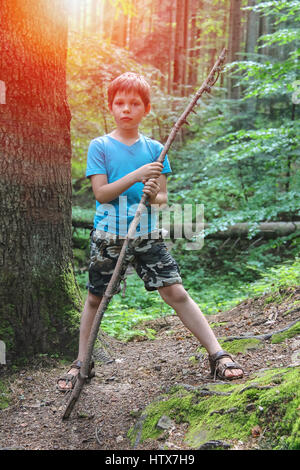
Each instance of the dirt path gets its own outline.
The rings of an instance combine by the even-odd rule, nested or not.
[[[55,384],[58,376],[66,371],[66,366],[62,366],[53,361],[45,365],[40,363],[12,374],[6,371],[3,377],[8,377],[12,397],[10,406],[0,412],[0,449],[53,450],[57,449],[82,450],[127,450],[133,448],[127,436],[128,431],[136,422],[141,412],[146,406],[176,383],[195,385],[212,381],[208,368],[207,356],[198,351],[199,345],[195,339],[182,325],[177,317],[173,316],[149,322],[147,326],[157,330],[156,339],[124,343],[105,336],[106,351],[111,358],[110,362],[96,362],[96,376],[90,384],[85,386],[80,398],[68,421],[62,421],[61,417],[69,397],[56,390]],[[240,336],[247,334],[257,335],[282,329],[300,317],[300,289],[291,291],[282,302],[267,303],[265,298],[246,301],[231,311],[209,318],[217,337]],[[272,344],[270,340],[264,340],[261,349],[251,349],[242,354],[237,354],[236,358],[247,371],[244,382],[251,372],[262,369],[299,363],[300,341],[299,336],[286,339],[278,344]],[[169,435],[157,440],[137,444],[136,449],[170,449],[187,449],[184,439],[186,424],[181,424]]]

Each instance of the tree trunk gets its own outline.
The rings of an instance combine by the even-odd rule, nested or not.
[[[228,47],[229,55],[229,62],[237,61],[241,58],[236,54],[240,52],[241,36],[241,0],[231,0],[230,5],[229,33],[229,43]],[[239,99],[240,90],[236,85],[237,80],[235,78],[231,77],[228,84],[228,97],[231,99]]]
[[[245,48],[246,56],[245,60],[253,60],[253,56],[250,54],[254,54],[257,43],[259,31],[259,15],[255,12],[250,9],[247,13],[246,39],[246,44]],[[246,101],[245,106],[246,112],[251,115],[251,117],[255,115],[256,108],[256,104],[257,100],[255,96]],[[257,1],[258,0],[248,0],[248,6],[255,6]]]
[[[198,74],[197,67],[198,69],[197,58],[199,55],[199,45],[200,47],[199,41],[201,33],[200,29],[197,25],[197,16],[198,8],[201,13],[203,9],[203,4],[202,0],[200,1],[193,1],[191,7],[192,8],[191,15],[191,30],[190,41],[189,62],[188,83],[193,89],[197,84],[197,76]]]
[[[174,10],[171,5],[169,12],[169,33],[168,64],[168,88],[167,93],[170,95],[172,92],[172,88],[173,78],[172,74],[173,64],[173,59],[175,55],[174,49],[175,41],[175,34],[173,26],[173,24],[175,21],[175,14]]]
[[[76,25],[75,29],[79,32],[81,29],[81,6],[79,2],[77,5],[76,3]]]
[[[81,0],[82,8],[82,31],[83,33],[87,33],[88,31],[88,7],[87,0]]]
[[[99,20],[99,34],[101,39],[103,39],[104,35],[104,20],[105,2],[106,4],[105,0],[104,0],[100,2]]]
[[[174,83],[173,88],[175,94],[181,95],[183,80],[183,64],[185,59],[184,54],[184,23],[185,15],[184,17],[185,9],[185,2],[182,0],[177,0],[176,5],[176,24],[175,41],[174,64],[174,70],[173,79]]]
[[[188,96],[187,89],[186,90],[187,78],[187,61],[188,57],[189,39],[189,16],[190,18],[189,9],[190,5],[189,4],[189,0],[185,0],[184,5],[184,28],[183,47],[184,55],[182,67],[183,67],[182,76],[182,83],[183,85],[181,93],[182,96]]]
[[[71,229],[71,170],[70,114],[66,99],[66,84],[65,69],[67,45],[67,16],[61,0],[15,0],[2,3],[0,39],[1,57],[1,78],[6,84],[5,104],[1,104],[0,143],[0,190],[1,200],[0,213],[1,221],[0,244],[0,337],[6,344],[9,357],[28,357],[36,353],[74,352],[77,341],[79,313],[81,299],[74,276],[72,264]]]
[[[98,7],[98,0],[91,0],[91,5],[90,9],[91,15],[91,22],[90,29],[92,34],[96,34],[98,31],[99,26]]]

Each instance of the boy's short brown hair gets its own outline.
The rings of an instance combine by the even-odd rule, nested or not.
[[[150,101],[150,86],[147,82],[144,77],[138,74],[131,72],[127,72],[122,74],[115,79],[111,82],[108,88],[108,103],[111,107],[115,96],[118,91],[123,92],[128,92],[133,91],[137,92],[140,96],[144,104],[145,108],[149,105]]]

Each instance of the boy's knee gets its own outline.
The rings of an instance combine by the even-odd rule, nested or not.
[[[167,286],[158,289],[161,296],[165,301],[167,303],[172,306],[177,304],[186,302],[188,300],[189,296],[185,289],[184,288],[181,284],[173,284],[175,285]]]
[[[95,296],[95,295],[90,292],[88,292],[88,294],[86,302],[88,303],[89,307],[95,309],[99,307],[102,297]]]

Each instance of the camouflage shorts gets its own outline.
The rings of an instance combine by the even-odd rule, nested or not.
[[[133,266],[139,276],[144,282],[145,287],[148,291],[152,291],[164,286],[182,282],[178,265],[169,252],[163,240],[160,230],[157,239],[139,237],[131,241],[126,254],[120,278],[120,282],[125,277],[126,270],[129,264]],[[104,293],[112,275],[120,253],[124,240],[116,237],[111,239],[107,233],[100,231],[94,229],[91,233],[91,252],[89,270],[89,280],[87,287],[92,294],[101,297]],[[120,292],[120,283],[119,284],[115,293]]]

